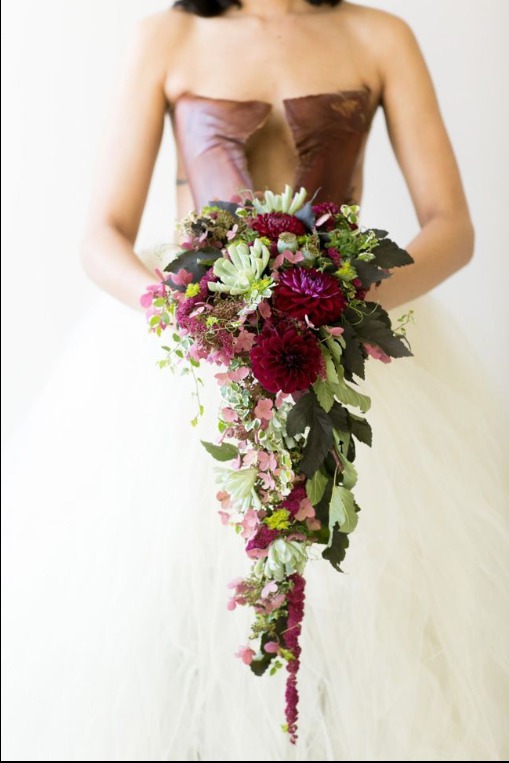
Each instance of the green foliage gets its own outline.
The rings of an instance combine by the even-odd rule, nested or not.
[[[321,406],[314,392],[310,391],[303,395],[289,413],[287,421],[287,431],[290,436],[304,433],[309,426],[307,438],[299,468],[306,476],[311,477],[321,466],[333,443],[332,424],[327,414]]]
[[[374,232],[379,241],[378,246],[372,250],[374,257],[373,263],[383,268],[389,268],[399,267],[411,264],[415,261],[409,253],[401,248],[394,242],[386,237],[385,231],[375,230]],[[381,234],[385,234],[383,237]]]
[[[339,530],[338,526],[335,526],[329,543],[326,549],[322,553],[322,557],[328,561],[338,572],[342,572],[341,565],[346,555],[346,551],[349,546],[349,538],[347,534]]]
[[[232,444],[227,443],[223,443],[219,446],[202,440],[202,444],[210,455],[215,459],[221,462],[224,462],[232,460],[237,457],[239,452],[237,447]]]
[[[330,478],[320,470],[317,470],[313,476],[306,481],[306,490],[307,496],[314,507],[319,504],[324,495]]]
[[[222,256],[222,252],[218,249],[214,247],[205,247],[200,250],[185,250],[179,253],[165,268],[165,272],[172,273],[176,273],[182,269],[184,269],[192,274],[194,283],[198,281],[202,278],[213,263]],[[173,287],[183,291],[186,287]]]
[[[334,485],[329,506],[329,528],[330,534],[329,545],[332,541],[333,528],[337,525],[342,532],[349,533],[353,531],[357,525],[357,516],[354,497],[351,491],[341,485]]]

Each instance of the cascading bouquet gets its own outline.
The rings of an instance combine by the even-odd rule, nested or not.
[[[162,365],[184,364],[193,375],[201,360],[224,367],[216,375],[222,396],[218,443],[203,443],[208,452],[226,467],[219,470],[221,520],[241,534],[252,567],[248,575],[231,583],[230,610],[247,604],[255,611],[249,646],[242,647],[237,655],[257,675],[287,667],[286,728],[293,743],[297,734],[298,703],[297,676],[301,651],[299,641],[304,611],[305,585],[303,574],[312,544],[323,545],[322,556],[339,571],[360,512],[352,491],[356,483],[355,440],[371,445],[371,429],[366,419],[349,409],[367,413],[371,399],[357,390],[354,377],[364,378],[365,360],[370,356],[384,362],[411,354],[405,328],[413,311],[401,317],[395,330],[386,311],[376,302],[364,300],[368,289],[391,275],[390,269],[412,263],[412,257],[389,239],[385,231],[359,228],[357,206],[306,203],[306,190],[295,193],[289,186],[281,196],[267,191],[262,198],[213,203],[178,223],[185,239],[181,250],[140,300],[147,311],[150,330],[159,334],[167,329],[172,341]]]

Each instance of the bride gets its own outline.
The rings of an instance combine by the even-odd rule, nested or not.
[[[85,270],[113,297],[83,321],[10,458],[4,490],[4,760],[505,760],[509,749],[507,729],[509,657],[508,610],[508,525],[503,506],[508,487],[501,452],[507,436],[496,404],[468,351],[468,340],[428,292],[472,258],[474,235],[460,176],[422,54],[408,25],[390,14],[340,0],[184,0],[140,23],[100,163],[83,249]],[[393,148],[415,206],[421,229],[407,247],[416,263],[397,272],[369,294],[396,317],[412,307],[416,322],[407,330],[414,355],[386,367],[369,363],[365,391],[372,396],[373,449],[359,448],[357,496],[364,511],[341,576],[320,561],[310,563],[302,655],[300,740],[293,750],[279,729],[284,700],[281,680],[256,678],[233,656],[247,636],[247,612],[227,613],[227,583],[247,570],[242,545],[218,521],[212,462],[198,440],[214,438],[215,385],[205,385],[206,416],[198,433],[189,427],[195,408],[186,380],[158,370],[159,342],[148,334],[138,299],[164,262],[160,250],[136,254],[134,248],[167,112],[173,126],[178,152],[178,216],[214,198],[227,199],[242,188],[282,190],[285,182],[318,190],[323,199],[359,203],[362,197],[363,155],[376,109],[384,111]]]

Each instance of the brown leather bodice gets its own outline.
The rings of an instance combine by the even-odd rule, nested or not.
[[[176,102],[172,111],[174,133],[196,208],[200,207],[215,199],[227,200],[240,191],[253,187],[246,154],[246,143],[265,123],[272,109],[271,104],[258,100],[238,101],[183,94]],[[367,137],[374,113],[371,108],[369,88],[284,99],[283,104],[286,118],[293,138],[296,156],[295,173],[292,184],[297,189],[303,186],[312,194],[318,189],[317,201],[333,200],[339,202],[347,202],[353,176]]]

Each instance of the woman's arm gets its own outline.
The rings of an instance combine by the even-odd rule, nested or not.
[[[391,278],[370,289],[368,298],[379,302],[388,310],[424,294],[468,263],[474,252],[474,232],[457,163],[440,111],[432,81],[416,39],[406,23],[396,17],[383,14],[377,36],[377,43],[383,56],[379,65],[382,82],[382,99],[390,140],[407,184],[421,228],[420,232],[407,247],[416,262],[411,267],[394,270]]]
[[[148,283],[154,282],[155,276],[149,272],[134,253],[134,246],[162,136],[166,103],[164,87],[168,54],[168,23],[162,24],[158,14],[139,22],[129,49],[128,57],[99,159],[96,179],[93,188],[91,206],[82,246],[82,261],[87,274],[105,290],[130,306],[140,308],[139,298]]]

